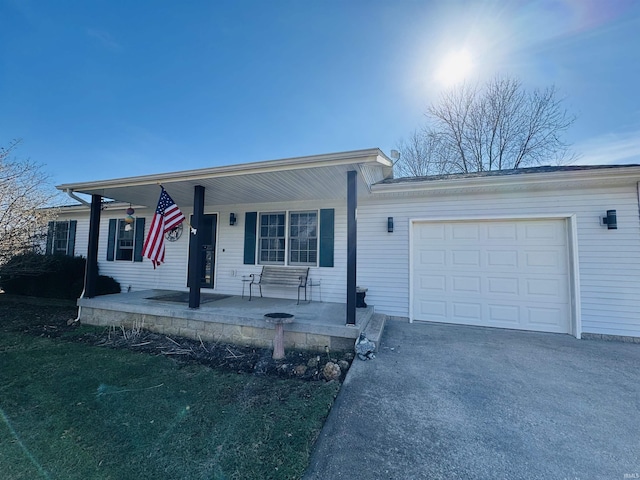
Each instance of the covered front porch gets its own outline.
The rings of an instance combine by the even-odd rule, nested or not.
[[[108,300],[120,307],[123,319],[138,315],[141,319],[149,312],[132,311],[128,303],[149,300],[139,293],[151,289],[189,289],[188,305],[167,307],[154,316],[166,318],[155,322],[158,327],[180,328],[185,322],[207,320],[206,310],[213,307],[200,299],[209,291],[216,295],[233,295],[239,293],[240,279],[259,274],[263,265],[276,265],[284,270],[308,266],[309,287],[321,284],[327,300],[341,306],[332,310],[329,325],[339,325],[351,334],[335,337],[356,339],[361,313],[357,313],[357,200],[370,194],[372,185],[391,175],[392,162],[378,149],[356,151],[135,177],[60,185],[59,189],[76,198],[77,193],[91,195],[87,234],[87,268],[81,320],[86,321],[95,305],[105,305],[106,299],[96,298],[98,271],[116,279],[124,289],[137,295],[123,302]],[[184,233],[167,239],[166,258],[156,270],[148,260],[143,259],[141,245],[148,234],[151,216],[161,190],[159,186],[168,193],[187,218]],[[127,239],[124,214],[105,208],[104,198],[136,206],[135,221]],[[268,299],[261,299],[265,308],[245,318],[262,321],[262,315],[273,312],[277,305],[267,305]],[[275,297],[287,296],[291,291],[271,287],[265,294]],[[149,309],[160,309],[160,302],[154,300],[144,306]],[[242,312],[251,311],[258,307],[243,305]],[[320,312],[325,308],[314,305],[308,309]],[[216,309],[224,307],[223,303],[214,302]],[[110,313],[109,317],[117,319],[118,313]],[[171,321],[172,315],[177,315],[175,323]],[[103,311],[119,312],[112,308]],[[246,331],[253,326],[244,325]]]
[[[263,320],[266,313],[288,313],[295,316],[294,322],[285,326],[284,347],[324,352],[327,347],[333,351],[352,350],[357,337],[363,332],[371,339],[378,342],[387,316],[374,313],[373,307],[357,308],[355,325],[345,325],[346,304],[322,302],[313,302],[297,304],[295,300],[272,298],[254,298],[250,301],[240,296],[202,293],[200,308],[194,309],[188,307],[188,292],[163,290],[144,290],[133,292],[79,299],[82,321],[87,324],[130,328],[139,327],[169,336],[178,336],[200,340],[269,348],[273,345],[274,327]]]

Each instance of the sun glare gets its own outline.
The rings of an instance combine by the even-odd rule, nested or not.
[[[449,87],[463,81],[471,71],[473,67],[473,65],[470,53],[466,50],[460,50],[455,52],[451,52],[445,57],[436,73],[436,78],[440,84],[446,87]]]

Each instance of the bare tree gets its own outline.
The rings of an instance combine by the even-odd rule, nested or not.
[[[41,166],[29,160],[21,160],[8,158],[19,144],[21,140],[14,140],[6,147],[0,147],[0,265],[15,255],[38,248],[45,234],[48,221],[54,218],[56,214],[55,209],[45,209],[56,195],[54,189],[51,194],[46,190],[49,180]]]
[[[439,136],[427,130],[422,131],[414,130],[410,135],[407,140],[401,140],[398,144],[398,149],[400,156],[394,165],[396,175],[401,177],[420,176],[424,176],[437,173],[446,173],[443,167],[447,164],[442,154],[443,152]]]
[[[563,142],[562,136],[575,120],[564,108],[554,86],[540,90],[526,91],[518,79],[496,77],[482,86],[464,84],[457,88],[444,93],[437,104],[431,105],[427,110],[427,125],[420,134],[423,143],[433,146],[430,150],[431,159],[427,161],[413,149],[402,148],[406,143],[401,142],[399,149],[405,157],[402,161],[401,175],[414,174],[412,170],[418,171],[420,175],[463,172],[464,173],[494,170],[513,169],[544,164],[559,164],[567,162],[569,145]],[[410,137],[409,145],[420,142],[414,138]],[[430,166],[426,173],[421,167],[426,164]],[[416,169],[408,165],[417,165]]]

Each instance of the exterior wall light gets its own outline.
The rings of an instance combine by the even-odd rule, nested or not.
[[[387,222],[387,229],[388,233],[392,233],[394,230],[393,217],[388,217]]]
[[[232,226],[236,225],[237,221],[237,218],[235,213],[230,213],[229,220],[229,225]]]
[[[606,215],[605,217],[602,217],[602,225],[607,225],[607,228],[611,230],[612,229],[617,229],[617,214],[616,210],[607,210]]]

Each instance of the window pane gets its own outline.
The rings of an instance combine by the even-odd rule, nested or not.
[[[284,263],[284,247],[285,243],[284,232],[285,215],[282,213],[265,213],[260,215],[260,223],[261,227],[259,231],[260,238],[259,241],[259,263]]]
[[[118,219],[118,225],[116,247],[116,260],[133,261],[134,239],[134,223],[127,223],[122,219]]]
[[[59,253],[66,254],[67,248],[69,226],[69,222],[63,221],[65,222],[57,222],[54,224],[53,243],[53,253]]]
[[[310,212],[292,212],[290,215],[290,229],[289,262],[294,265],[316,265],[317,261],[317,212],[312,211]]]

